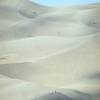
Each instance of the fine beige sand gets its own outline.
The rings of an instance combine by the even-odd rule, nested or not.
[[[0,100],[50,100],[51,97],[56,98],[64,96],[64,100],[100,100],[100,3],[90,4],[78,6],[60,7],[48,7],[37,4],[27,0],[0,0]],[[56,91],[58,93],[49,94]]]

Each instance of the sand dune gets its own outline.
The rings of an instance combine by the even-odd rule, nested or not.
[[[54,92],[56,93],[51,93],[41,97],[34,99],[32,100],[75,100],[65,95],[58,92]]]
[[[68,51],[74,48],[76,48],[82,44],[83,44],[91,38],[92,38],[92,36],[90,37],[85,37],[79,38],[81,37],[70,38],[56,37],[42,36],[44,37],[39,36],[37,37],[24,39],[8,41],[6,42],[1,42],[0,45],[1,45],[0,52],[1,50],[0,55],[1,55],[0,58],[1,59],[0,62],[2,64],[8,63],[25,62],[34,62],[39,59],[44,59],[54,55]]]
[[[0,40],[8,40],[28,37],[41,36],[61,36],[65,37],[72,36],[81,36],[94,33],[94,32],[98,32],[100,31],[99,26],[100,28],[100,19],[99,21],[100,13],[100,9],[97,4],[97,7],[92,9],[85,9],[85,5],[83,9],[77,7],[51,8],[42,7],[42,6],[31,3],[27,0],[23,1],[24,0],[20,0],[22,1],[18,3],[19,5],[20,6],[15,6],[12,8],[9,2],[7,6],[4,2],[5,6],[4,4],[3,6],[1,2],[1,11],[3,11],[1,17],[0,21],[1,21],[3,26],[1,27],[0,34]],[[89,5],[89,7],[92,7],[94,5]],[[4,16],[9,16],[9,20],[7,17]],[[6,31],[5,29],[6,26]],[[3,0],[5,1],[7,0]],[[14,3],[16,3],[15,1]],[[10,13],[7,13],[8,12]],[[72,28],[73,27],[75,28]]]
[[[99,100],[100,98],[100,57],[100,4],[98,3],[86,5],[79,6],[61,7],[48,7],[37,4],[27,0],[0,0],[0,100],[50,100],[52,96],[52,100],[57,100],[61,98],[65,100]],[[52,91],[54,93],[54,91],[57,91],[57,94],[49,95]]]

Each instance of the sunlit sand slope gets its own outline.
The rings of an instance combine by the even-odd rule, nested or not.
[[[52,100],[58,100],[58,98],[62,98],[62,100],[100,100],[100,4],[92,4],[79,6],[63,7],[48,7],[37,4],[27,0],[1,0],[0,3],[0,100]]]

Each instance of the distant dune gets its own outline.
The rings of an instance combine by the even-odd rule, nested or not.
[[[97,3],[78,6],[52,7],[48,7],[34,3],[34,2],[26,0],[0,0],[0,100],[100,100],[100,3]]]

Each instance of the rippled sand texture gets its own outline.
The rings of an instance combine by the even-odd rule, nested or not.
[[[100,4],[89,4],[80,6],[60,7],[48,7],[36,4],[30,1],[26,0],[0,0],[0,100],[59,100],[100,100]]]

